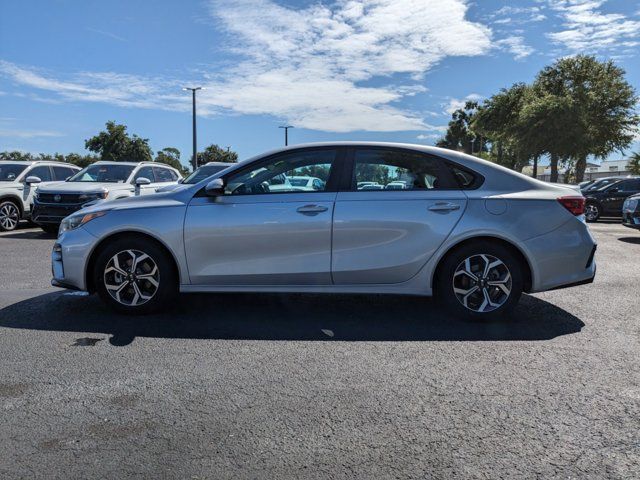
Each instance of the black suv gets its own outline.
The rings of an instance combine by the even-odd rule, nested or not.
[[[584,190],[582,194],[586,197],[585,217],[588,222],[595,222],[602,216],[622,216],[622,210],[623,204],[626,198],[632,195],[640,193],[640,177],[630,177],[621,179],[602,187],[595,189]]]

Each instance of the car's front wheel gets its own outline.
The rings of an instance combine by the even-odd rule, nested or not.
[[[0,202],[0,231],[13,231],[18,225],[20,218],[20,211],[17,205],[13,201],[9,200],[5,200]]]
[[[510,312],[517,303],[523,291],[523,276],[521,263],[508,248],[488,242],[477,242],[462,246],[449,254],[444,260],[440,269],[435,293],[448,310],[462,318],[482,320],[491,320],[501,317]]]
[[[143,314],[156,312],[171,303],[177,295],[177,273],[168,253],[164,249],[154,242],[144,238],[134,236],[130,238],[123,237],[108,245],[100,251],[96,260],[94,270],[94,284],[99,295],[110,307],[119,312],[129,314]]]
[[[585,220],[588,222],[596,222],[600,217],[602,213],[602,208],[597,204],[592,202],[588,202],[585,206]]]

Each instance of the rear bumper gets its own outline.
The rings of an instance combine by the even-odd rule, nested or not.
[[[533,282],[531,292],[538,292],[584,284],[593,282],[596,271],[595,253],[596,243],[586,224],[576,218],[567,222],[556,230],[529,240],[525,244],[531,256],[531,261],[535,264]]]

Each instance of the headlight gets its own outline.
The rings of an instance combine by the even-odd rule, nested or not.
[[[80,194],[78,198],[80,202],[87,202],[107,198],[108,194],[108,190],[102,190],[102,191],[84,194]]]
[[[84,214],[72,215],[63,219],[60,225],[59,231],[59,235],[67,231],[75,229],[83,225],[96,218],[106,215],[108,211],[104,210],[105,211],[91,212],[93,213]]]

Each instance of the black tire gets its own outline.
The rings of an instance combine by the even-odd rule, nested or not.
[[[587,202],[585,206],[585,220],[588,222],[596,222],[601,217],[602,213],[602,209],[600,205],[594,202]]]
[[[172,304],[178,294],[178,275],[173,262],[166,250],[155,242],[143,237],[133,235],[129,237],[122,237],[110,243],[98,252],[94,267],[93,276],[95,288],[102,300],[114,310],[120,313],[137,315],[157,312]],[[136,272],[132,272],[128,260],[134,261],[128,251],[132,252],[140,258],[147,254],[148,259],[140,260]],[[118,265],[128,276],[119,275],[117,278],[112,259],[118,254]],[[114,297],[116,293],[115,289],[107,289],[105,279],[114,285],[123,287],[118,295],[121,301]],[[157,267],[157,277],[141,280],[136,276],[149,276],[152,271],[152,263]],[[132,304],[135,298],[136,293],[140,293],[137,300],[145,302],[136,305]],[[157,287],[152,284],[151,280],[157,281]],[[151,297],[147,300],[143,300],[143,295]],[[113,297],[109,290],[115,292]],[[105,273],[108,267],[110,271]]]
[[[59,225],[45,224],[47,225],[39,225],[40,228],[45,232],[49,234],[53,234],[57,235],[59,230]]]
[[[523,289],[523,265],[510,249],[498,244],[486,240],[467,244],[450,252],[441,262],[435,292],[436,298],[452,313],[459,318],[474,320],[493,320],[501,318],[510,313],[519,300]],[[473,273],[479,273],[474,280],[459,269],[467,270],[465,260],[470,259],[469,265]],[[487,277],[483,277],[483,265],[497,265],[493,259],[498,260],[503,263],[489,270]],[[509,290],[508,296],[498,284],[508,278],[510,283],[504,283],[504,288]],[[485,304],[485,288],[491,302]],[[478,287],[469,295],[463,295],[459,292],[470,292],[474,287]],[[453,288],[458,287],[458,296]],[[463,303],[463,299],[468,303],[466,307]],[[484,259],[490,259],[488,264]],[[467,298],[459,299],[459,296]]]
[[[0,200],[0,231],[5,232],[10,231],[14,231],[17,227],[20,221],[21,215],[20,207],[17,204],[17,203],[11,200]]]

